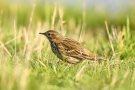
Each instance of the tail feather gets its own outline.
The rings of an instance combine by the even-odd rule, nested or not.
[[[89,58],[89,60],[98,61],[102,61],[106,60],[106,59],[97,55],[90,53]]]

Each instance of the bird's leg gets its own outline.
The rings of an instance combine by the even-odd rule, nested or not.
[[[63,63],[61,59],[58,59],[57,64],[58,65],[62,65]]]
[[[58,58],[57,64],[60,64],[61,60],[59,59]]]

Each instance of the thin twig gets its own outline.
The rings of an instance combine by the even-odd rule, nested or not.
[[[15,43],[15,53],[14,57],[16,58],[16,23],[14,19],[14,35],[15,41],[14,39]]]
[[[33,6],[30,18],[29,23],[28,29],[29,31],[32,23],[32,21],[33,17],[35,8],[35,4],[33,4]]]
[[[54,10],[52,18],[52,24],[51,29],[54,29],[54,24],[56,16],[57,9],[57,5],[55,4]]]
[[[46,65],[44,63],[39,60],[36,60],[46,69],[44,70],[48,71]]]
[[[112,50],[114,56],[115,51],[114,53],[114,48],[112,42],[109,31],[108,26],[106,21],[105,20],[105,24],[107,32],[109,39]]]
[[[8,54],[11,58],[13,56],[11,54],[1,41],[0,42],[1,45]]]

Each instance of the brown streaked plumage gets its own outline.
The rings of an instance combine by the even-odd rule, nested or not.
[[[61,35],[61,34],[54,30],[49,30],[43,33],[38,33],[41,34],[42,34],[46,36],[50,43],[51,48],[54,54],[60,59],[65,61],[69,63],[75,64],[80,62],[84,60],[91,60],[95,61],[97,60],[101,60],[101,58],[96,55],[92,53],[88,50],[82,45],[78,42],[74,40],[67,38]]]

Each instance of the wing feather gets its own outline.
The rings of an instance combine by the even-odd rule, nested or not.
[[[66,39],[61,42],[60,45],[58,45],[60,49],[60,50],[64,55],[68,56],[73,57],[80,60],[87,59],[93,60],[95,56],[95,55],[91,53],[91,52],[86,49],[85,48],[84,46],[77,42],[71,39],[66,38]]]

